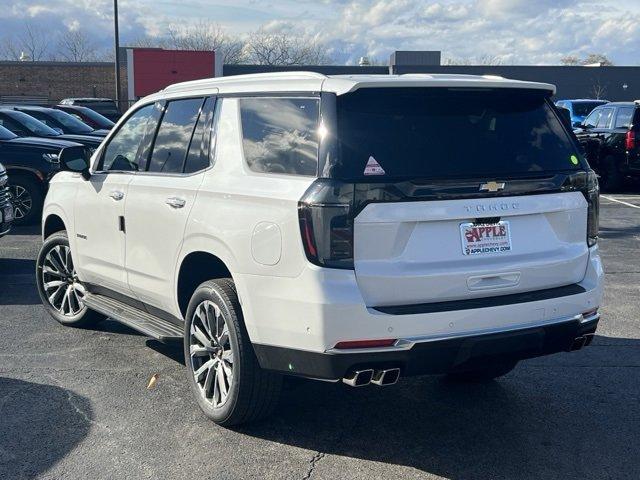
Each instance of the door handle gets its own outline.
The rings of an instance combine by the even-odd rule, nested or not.
[[[165,203],[171,207],[176,209],[185,207],[186,202],[184,199],[177,197],[168,197]]]
[[[122,191],[114,190],[110,192],[109,195],[113,200],[118,201],[123,199],[124,198],[124,194]]]

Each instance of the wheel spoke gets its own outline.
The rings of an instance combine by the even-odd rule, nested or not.
[[[218,338],[218,344],[223,347],[228,343],[229,339],[229,331],[227,326],[224,322],[223,325],[222,331],[219,337]]]
[[[192,333],[201,344],[201,345],[206,347],[210,344],[210,340],[209,339],[204,332],[203,332],[196,326],[192,326]]]
[[[194,376],[196,379],[196,381],[199,381],[200,377],[209,369],[213,368],[215,363],[213,359],[211,359],[206,362],[199,367],[195,372],[194,370]]]
[[[209,398],[211,393],[211,388],[213,384],[215,377],[215,369],[213,368],[209,368],[208,370],[203,389],[205,398]]]
[[[227,396],[228,392],[226,383],[224,377],[224,372],[221,366],[219,364],[216,369],[216,377],[221,395],[221,401],[223,401]]]
[[[61,285],[65,284],[65,282],[61,280],[54,280],[44,284],[44,287],[46,291],[47,291],[53,288],[58,287]]]
[[[46,274],[56,276],[60,278],[64,278],[66,276],[65,275],[57,270],[54,270],[53,268],[46,266],[44,266],[43,269],[43,274]]]
[[[49,301],[52,306],[58,310],[60,310],[61,309],[55,306],[55,302],[57,301],[59,293],[64,289],[64,285],[61,285],[56,289],[54,293],[49,296]]]
[[[194,344],[190,345],[190,355],[193,357],[206,356],[210,353],[210,349],[205,346],[193,345]]]
[[[53,250],[47,257],[47,259],[50,263],[58,272],[62,274],[66,274],[66,270],[60,262],[59,260],[55,259],[52,254]]]

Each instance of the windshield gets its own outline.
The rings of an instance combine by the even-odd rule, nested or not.
[[[575,116],[585,117],[595,108],[600,105],[607,103],[608,102],[573,102],[573,112]]]
[[[14,120],[22,125],[33,134],[37,136],[59,136],[60,133],[27,114],[17,111],[7,112],[7,115]]]
[[[0,125],[0,140],[9,140],[17,137],[16,135],[6,128]]]
[[[467,177],[490,177],[503,178],[508,175],[529,176],[547,172],[582,168],[575,145],[547,102],[545,92],[529,90],[501,89],[393,88],[373,89],[368,88],[337,97],[337,112],[339,147],[339,159],[332,174],[342,179],[371,180],[401,180]]]
[[[89,108],[81,107],[77,107],[81,110],[82,114],[89,118],[102,128],[110,129],[116,124],[110,120],[99,113]]]
[[[67,130],[71,133],[76,133],[80,134],[85,133],[89,133],[94,130],[89,126],[83,122],[69,114],[58,110],[50,109],[52,110],[47,111],[46,115],[51,117],[60,124],[60,126],[63,130]]]

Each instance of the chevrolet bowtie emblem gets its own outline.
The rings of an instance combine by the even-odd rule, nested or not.
[[[496,182],[492,181],[485,183],[481,184],[479,189],[480,191],[495,192],[502,190],[506,187],[504,182]]]

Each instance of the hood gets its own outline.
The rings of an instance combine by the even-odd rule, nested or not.
[[[86,146],[94,147],[98,147],[102,141],[102,137],[99,137],[87,135],[64,134],[54,137],[56,139],[62,139],[82,144]]]
[[[62,148],[81,145],[79,143],[61,139],[60,140],[52,138],[34,137],[18,137],[13,139],[7,140],[5,142],[10,145],[15,146],[26,146],[51,148],[60,151]]]

